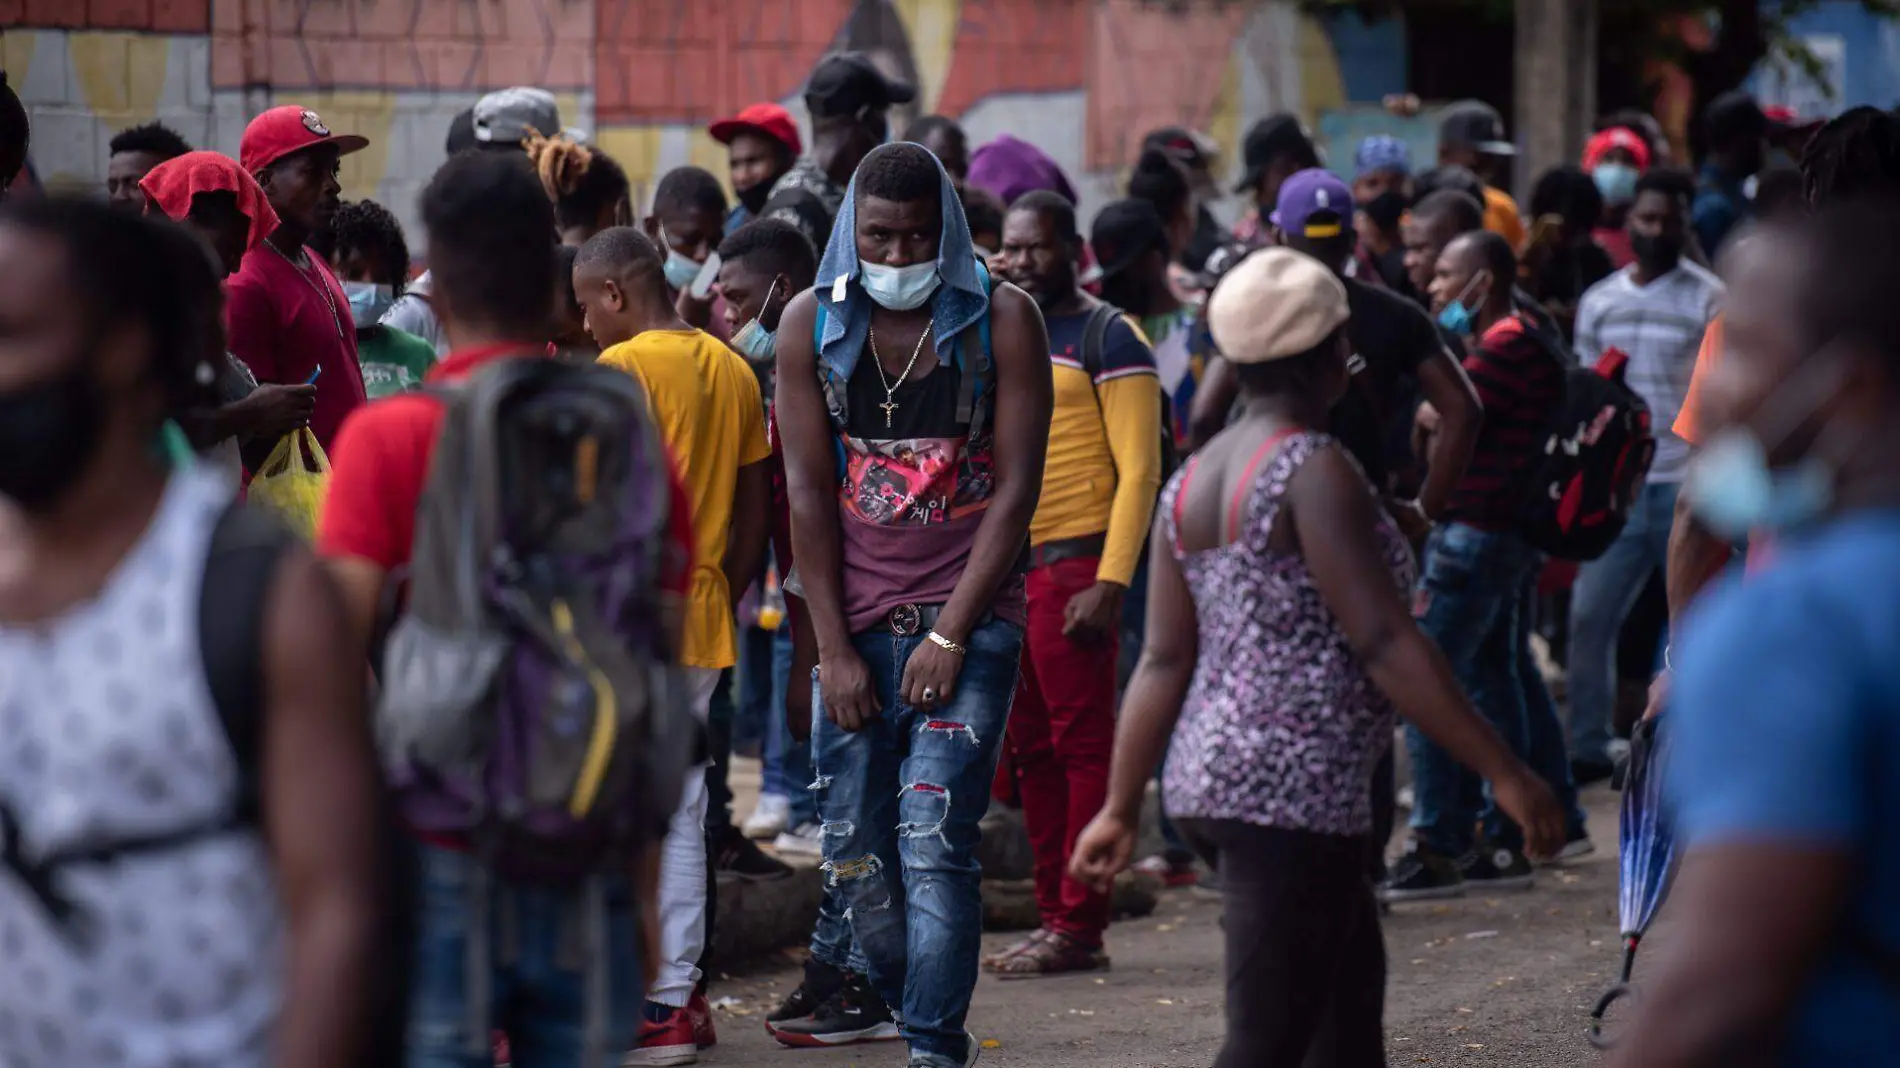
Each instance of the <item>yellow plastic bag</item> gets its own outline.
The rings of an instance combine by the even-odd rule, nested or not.
[[[311,430],[306,426],[281,438],[249,485],[248,502],[278,514],[295,532],[313,541],[327,489],[331,470],[327,457]]]

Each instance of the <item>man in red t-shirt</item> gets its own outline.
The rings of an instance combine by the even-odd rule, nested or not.
[[[226,284],[226,313],[229,347],[262,384],[316,384],[317,392],[310,426],[327,451],[346,414],[365,402],[352,317],[341,286],[321,257],[304,247],[312,234],[325,225],[340,203],[339,158],[368,146],[361,136],[332,134],[314,111],[291,105],[266,110],[248,125],[241,139],[240,164],[261,184],[280,223],[267,241],[247,254],[240,269]]]
[[[607,894],[609,945],[594,947],[607,961],[609,1019],[588,1021],[585,973],[570,963],[561,938],[523,937],[505,961],[499,954],[485,990],[512,990],[513,1013],[490,1021],[490,1008],[466,1001],[475,983],[464,972],[468,914],[459,890],[481,874],[474,859],[447,841],[417,842],[420,885],[414,944],[428,948],[414,962],[408,1046],[413,1059],[442,1064],[466,1063],[470,1012],[509,1033],[516,1047],[540,1050],[549,1064],[581,1065],[582,1036],[590,1022],[605,1028],[611,1058],[583,1068],[615,1067],[636,1039],[643,991],[659,936],[655,909],[658,848],[631,859],[637,914],[617,892]],[[443,165],[421,199],[435,266],[433,304],[451,343],[451,353],[428,373],[429,382],[455,381],[500,358],[543,357],[555,260],[553,207],[521,154],[466,153]],[[444,412],[438,398],[410,392],[360,408],[344,422],[331,452],[333,476],[318,531],[318,550],[332,562],[361,646],[366,649],[383,588],[391,573],[409,563],[416,513]],[[688,501],[675,472],[670,487],[665,616],[677,648],[682,603],[691,571],[692,536]],[[487,872],[503,892],[496,896],[522,931],[564,931],[571,920],[572,893],[508,882]]]

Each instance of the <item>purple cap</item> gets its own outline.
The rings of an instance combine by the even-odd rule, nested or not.
[[[1298,172],[1286,179],[1279,191],[1277,205],[1269,220],[1283,232],[1318,239],[1340,236],[1350,223],[1354,207],[1353,195],[1341,178],[1324,168],[1311,168]]]
[[[1074,188],[1058,164],[1037,146],[1006,134],[978,148],[972,153],[966,184],[986,191],[996,196],[1007,206],[1027,192],[1045,190],[1056,192],[1074,204],[1078,199]]]

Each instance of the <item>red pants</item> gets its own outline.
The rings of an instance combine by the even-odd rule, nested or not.
[[[1109,922],[1110,899],[1067,877],[1068,863],[1080,832],[1105,804],[1115,724],[1117,635],[1111,632],[1100,645],[1080,645],[1063,636],[1064,609],[1071,597],[1094,584],[1099,559],[1091,557],[1064,560],[1030,571],[1027,577],[1027,629],[1019,688],[1007,724],[1007,741],[1018,784],[1023,812],[1034,852],[1037,903],[1046,928],[1069,935],[1086,945],[1098,945]]]

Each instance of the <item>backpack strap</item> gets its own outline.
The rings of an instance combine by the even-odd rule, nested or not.
[[[1097,304],[1090,312],[1084,326],[1081,343],[1080,361],[1093,391],[1097,379],[1102,372],[1105,360],[1106,335],[1114,320],[1122,314],[1121,310],[1103,301]]]
[[[241,824],[256,824],[261,814],[260,779],[264,725],[262,708],[264,695],[263,640],[270,588],[283,558],[299,542],[289,529],[269,515],[235,501],[220,515],[212,534],[199,601],[198,621],[202,659],[217,716],[230,744],[239,773],[234,818]]]
[[[968,438],[974,440],[980,436],[986,423],[994,373],[991,342],[990,311],[987,306],[973,333],[967,325],[957,339],[960,351],[961,373],[959,378],[956,422],[968,427]],[[983,263],[978,260],[975,269],[988,297],[993,302],[996,281]]]

